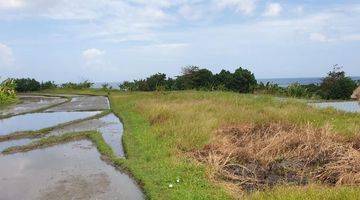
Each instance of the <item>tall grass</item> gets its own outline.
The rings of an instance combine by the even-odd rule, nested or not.
[[[15,102],[16,100],[15,86],[16,86],[14,81],[12,79],[8,79],[4,81],[0,84],[0,106],[3,105]]]
[[[339,136],[345,141],[350,141],[360,136],[360,115],[340,112],[333,109],[318,110],[296,100],[281,101],[270,96],[262,95],[239,94],[230,92],[202,92],[194,91],[172,92],[154,92],[150,93],[140,92],[127,93],[111,91],[109,95],[112,109],[115,114],[121,117],[125,129],[123,142],[127,157],[122,163],[133,175],[136,180],[140,182],[148,199],[226,199],[237,198],[230,192],[229,187],[211,178],[214,169],[208,164],[197,162],[193,157],[193,152],[201,150],[207,145],[219,142],[217,130],[221,127],[243,124],[287,124],[298,127],[307,126],[317,129],[326,127],[331,129],[331,133]],[[301,187],[283,186],[247,194],[242,194],[240,198],[259,199],[355,199],[360,191],[357,187],[327,187],[317,185]],[[71,90],[72,93],[104,94],[104,91],[96,90],[79,91]],[[64,92],[64,90],[58,90],[55,92]],[[169,187],[170,183],[174,187]]]
[[[125,127],[124,143],[128,158],[125,164],[139,181],[143,183],[147,195],[152,199],[224,199],[229,198],[223,191],[221,184],[211,181],[211,167],[207,165],[197,164],[188,153],[202,148],[216,139],[216,130],[220,127],[245,123],[281,123],[302,126],[306,125],[316,128],[321,128],[325,126],[331,127],[334,133],[342,136],[345,140],[349,140],[360,133],[360,115],[343,113],[332,109],[318,110],[297,101],[280,101],[269,96],[259,96],[239,94],[228,92],[204,92],[187,91],[183,92],[133,93],[110,93],[111,101],[114,112],[122,117]],[[181,183],[170,189],[168,184],[174,184],[175,178],[181,178]],[[325,195],[336,195],[337,190],[330,189],[330,193]]]

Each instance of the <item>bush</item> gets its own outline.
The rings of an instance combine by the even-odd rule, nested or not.
[[[223,70],[218,74],[213,74],[210,70],[206,69],[202,69],[196,66],[189,66],[182,69],[182,74],[174,79],[166,77],[166,74],[160,73],[155,74],[145,79],[135,80],[132,82],[126,81],[119,85],[120,89],[124,91],[155,91],[161,89],[161,91],[166,90],[190,90],[194,89],[199,90],[220,90],[233,91],[245,93],[252,92],[256,88],[257,82],[253,74],[249,71],[243,68],[239,68],[233,73]]]
[[[352,80],[351,78],[346,76],[344,71],[341,71],[341,67],[338,67],[338,65],[335,65],[333,70],[329,72],[327,77],[324,78],[320,86],[320,94],[322,98],[327,99],[335,99],[333,100],[340,99],[345,100],[350,99],[351,96],[354,90],[356,89],[357,85],[356,81]]]
[[[8,79],[4,81],[0,84],[0,105],[2,105],[14,102],[16,99],[16,91],[15,93],[16,84],[14,80],[12,79]]]
[[[39,91],[41,88],[41,84],[37,81],[35,79],[27,78],[22,78],[20,79],[14,79],[16,86],[16,88],[15,88],[17,92],[26,92]]]
[[[40,89],[42,90],[49,89],[53,89],[58,87],[55,83],[51,81],[46,81],[48,82],[42,82],[40,85]]]
[[[62,88],[75,89],[86,89],[90,88],[95,84],[87,80],[86,81],[78,83],[74,83],[70,82],[62,84],[61,86]]]
[[[286,94],[286,89],[282,87],[281,87],[277,84],[276,84],[269,82],[268,82],[265,84],[261,82],[257,85],[256,89],[256,93],[263,94],[277,95],[281,96]]]
[[[287,90],[287,96],[292,97],[299,97],[297,98],[306,97],[310,97],[312,96],[311,93],[309,93],[307,89],[303,86],[298,83],[293,83],[295,84],[292,84],[288,86],[286,92]]]

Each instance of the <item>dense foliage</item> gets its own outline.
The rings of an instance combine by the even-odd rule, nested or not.
[[[333,70],[329,72],[327,77],[324,78],[320,86],[320,91],[319,93],[323,99],[349,99],[353,92],[356,88],[357,86],[357,82],[346,76],[344,71],[340,71],[338,67],[336,65]]]
[[[12,79],[8,79],[4,81],[0,84],[0,105],[2,105],[14,102],[16,99],[16,95],[15,90],[16,84],[14,80]]]
[[[41,86],[41,84],[37,81],[35,79],[27,78],[22,78],[18,79],[15,79],[16,87],[16,91],[19,92],[26,92],[39,91]]]
[[[328,73],[328,75],[324,78],[320,84],[315,84],[301,85],[297,83],[292,84],[287,87],[281,87],[276,84],[269,83],[263,84],[265,83],[259,83],[256,89],[256,93],[268,94],[275,95],[291,97],[302,98],[320,98],[330,100],[346,100],[350,98],[352,94],[356,87],[360,86],[360,81],[355,81],[350,78],[346,76],[345,72],[340,70],[342,68],[334,67],[334,69]]]
[[[21,78],[17,79],[14,79],[14,80],[16,84],[16,88],[15,88],[17,92],[31,92],[43,90],[48,89],[52,89],[57,88],[57,86],[54,82],[50,81],[44,82],[40,82],[32,78]]]
[[[119,85],[120,89],[126,91],[148,91],[171,90],[189,90],[193,89],[198,90],[225,90],[238,92],[245,93],[252,92],[256,88],[257,82],[253,73],[246,69],[239,68],[233,73],[223,70],[218,74],[213,74],[210,70],[206,69],[202,69],[196,66],[190,66],[182,69],[182,74],[176,77],[175,79],[171,78],[167,78],[166,74],[160,73],[155,74],[145,79],[138,80],[134,80],[133,82],[126,81]]]
[[[79,83],[75,83],[71,82],[65,83],[61,85],[62,88],[75,89],[85,89],[90,88],[95,84],[87,80]]]

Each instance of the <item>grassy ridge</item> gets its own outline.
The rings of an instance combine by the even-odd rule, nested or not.
[[[189,154],[192,150],[200,149],[214,140],[215,132],[219,127],[233,124],[246,123],[261,123],[276,122],[301,125],[310,125],[316,127],[331,125],[334,131],[348,139],[356,137],[360,132],[360,115],[339,112],[332,109],[318,110],[310,107],[303,103],[296,101],[280,101],[268,96],[245,95],[228,92],[205,92],[186,91],[182,92],[148,93],[131,93],[113,92],[109,95],[113,112],[123,119],[125,130],[123,141],[128,158],[121,163],[125,167],[132,173],[136,180],[141,183],[147,196],[151,199],[228,199],[232,198],[225,188],[211,180],[208,175],[210,168],[195,162]],[[295,187],[282,187],[250,194],[242,197],[253,199],[356,199],[360,188],[342,187],[330,188],[319,186]],[[86,94],[105,94],[94,90],[80,92]],[[173,188],[169,188],[169,184],[173,184]],[[65,92],[63,89],[55,92]],[[175,182],[179,177],[180,183]],[[80,93],[75,90],[71,93]]]

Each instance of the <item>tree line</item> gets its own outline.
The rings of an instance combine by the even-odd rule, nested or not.
[[[334,99],[349,99],[353,91],[360,85],[360,81],[355,81],[348,77],[341,67],[335,65],[332,71],[330,71],[320,84],[316,84],[302,85],[298,83],[291,84],[287,87],[281,87],[276,84],[270,83],[258,83],[253,73],[247,69],[240,67],[232,72],[223,69],[218,73],[213,74],[210,70],[196,66],[189,66],[182,69],[181,74],[172,78],[163,73],[156,73],[146,78],[132,81],[125,81],[119,85],[120,90],[125,91],[172,91],[183,90],[230,91],[242,93],[268,94],[275,95],[301,98]],[[78,83],[69,82],[58,85],[51,81],[44,82],[40,82],[34,79],[28,78],[22,78],[18,79],[13,79],[16,92],[30,92],[56,88],[79,89],[85,89],[90,88],[95,84],[89,81],[85,81]],[[109,91],[114,89],[108,84],[103,84],[101,89]]]
[[[257,85],[257,82],[253,73],[248,70],[240,67],[233,72],[225,70],[221,70],[221,72],[217,74],[213,74],[210,70],[204,68],[202,69],[196,66],[190,66],[182,69],[182,74],[173,78],[168,77],[163,73],[159,73],[152,75],[145,79],[136,80],[132,81],[126,81],[119,85],[120,89],[124,91],[154,91],[165,90],[169,91],[176,90],[221,90],[238,92],[243,93],[248,93],[253,92]]]

